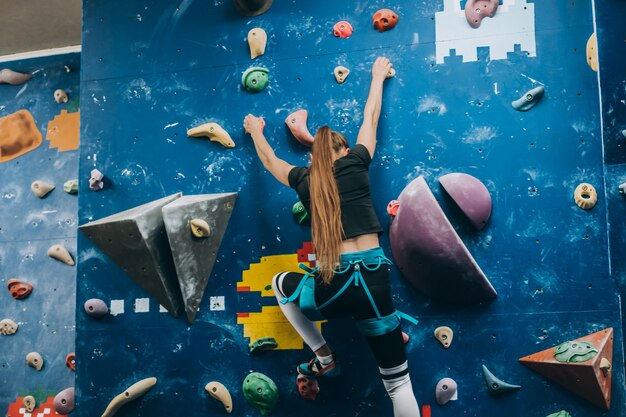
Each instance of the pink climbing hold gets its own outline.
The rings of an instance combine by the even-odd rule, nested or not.
[[[483,18],[488,17],[493,17],[496,13],[499,4],[499,0],[467,0],[465,7],[465,12],[466,18],[469,24],[473,28],[478,28],[481,24]]]
[[[403,342],[405,345],[409,343],[410,338],[408,334],[404,332],[402,332]]]
[[[301,143],[306,146],[312,146],[314,139],[313,135],[309,131],[307,127],[307,123],[308,113],[305,109],[301,109],[289,115],[285,120],[285,122],[289,128],[294,137]]]
[[[335,37],[343,38],[347,38],[351,36],[353,32],[353,29],[350,23],[346,21],[340,21],[335,24],[333,28]]]
[[[314,401],[316,398],[320,390],[316,377],[308,377],[298,373],[296,383],[299,392],[302,397],[308,400]]]
[[[400,203],[398,200],[391,200],[388,204],[387,208],[387,212],[390,216],[395,217],[397,213]]]

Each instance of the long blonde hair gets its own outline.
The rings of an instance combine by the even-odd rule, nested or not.
[[[348,143],[344,136],[337,132],[332,131],[327,125],[319,128],[316,134],[312,148],[312,160],[309,172],[309,187],[311,202],[311,216],[312,238],[315,249],[319,274],[325,284],[329,284],[334,276],[334,268],[340,262],[341,245],[343,238],[343,228],[341,220],[341,212],[339,192],[334,175],[334,167],[335,155],[343,148],[348,148]]]

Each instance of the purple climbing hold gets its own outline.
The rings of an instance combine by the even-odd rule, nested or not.
[[[55,411],[59,414],[66,415],[71,413],[74,409],[74,388],[70,387],[60,392],[56,395],[54,399],[53,404]]]
[[[396,263],[406,279],[419,290],[435,300],[454,304],[467,305],[490,301],[497,297],[497,293],[476,262],[446,217],[424,179],[420,176],[405,187],[399,197],[400,205],[396,216],[391,220],[390,231],[391,246]]]
[[[490,218],[492,207],[492,201],[489,192],[480,180],[470,175],[463,173],[452,173],[440,177],[439,181],[441,185],[471,222],[477,230],[482,230]]]
[[[95,298],[87,300],[84,304],[84,310],[88,315],[97,319],[107,315],[109,311],[107,306],[105,302],[100,299]]]

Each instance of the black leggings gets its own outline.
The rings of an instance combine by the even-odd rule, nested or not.
[[[341,295],[327,306],[319,311],[327,319],[349,317],[358,320],[376,318],[376,314],[367,295],[362,287],[351,284]],[[373,353],[380,368],[392,368],[403,364],[406,360],[406,354],[400,325],[390,332],[380,336],[366,336],[368,344]],[[379,311],[381,316],[386,316],[395,312],[391,295],[388,265],[381,265],[376,271],[369,271],[361,266],[361,272]],[[316,305],[322,305],[336,294],[350,278],[353,272],[354,266],[342,274],[335,274],[331,283],[326,285],[319,278],[315,278],[315,297]],[[282,281],[282,292],[289,298],[295,291],[305,274],[290,272],[285,275]],[[299,297],[295,302],[299,304]]]

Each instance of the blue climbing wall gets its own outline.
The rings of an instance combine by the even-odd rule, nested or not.
[[[105,190],[93,194],[81,188],[78,220],[82,224],[179,191],[187,195],[238,191],[239,196],[196,320],[192,326],[161,311],[154,299],[145,304],[146,293],[82,235],[78,237],[80,252],[76,305],[95,296],[114,306],[113,313],[99,322],[77,313],[77,417],[101,414],[111,399],[138,380],[155,375],[160,382],[141,400],[124,406],[119,416],[212,415],[224,412],[204,391],[204,385],[215,379],[225,384],[234,396],[234,416],[254,416],[259,414],[244,401],[240,384],[250,370],[266,373],[278,383],[281,399],[274,416],[392,416],[392,411],[372,357],[350,321],[324,324],[324,332],[344,363],[340,379],[321,382],[321,394],[314,404],[300,398],[295,387],[295,364],[310,357],[307,350],[279,350],[251,358],[237,313],[254,313],[277,302],[259,291],[237,292],[242,273],[265,257],[295,253],[309,237],[309,231],[292,220],[290,209],[298,197],[265,172],[241,126],[247,112],[265,117],[265,132],[277,154],[292,164],[306,165],[308,152],[292,138],[284,123],[285,116],[300,108],[308,109],[310,131],[327,123],[355,142],[369,85],[371,64],[379,54],[392,59],[398,75],[386,83],[377,154],[370,169],[375,207],[384,226],[388,225],[385,207],[411,180],[423,175],[468,247],[500,295],[488,306],[461,308],[435,304],[409,286],[394,268],[393,278],[397,307],[420,318],[419,327],[404,327],[411,337],[408,349],[414,390],[420,404],[431,404],[434,416],[543,416],[566,408],[574,416],[620,416],[626,414],[619,293],[609,265],[598,75],[586,66],[585,45],[594,28],[592,1],[504,2],[495,19],[507,22],[481,41],[460,29],[468,24],[454,15],[454,2],[445,1],[276,2],[269,12],[253,19],[237,15],[230,2],[85,0],[84,4],[81,179],[96,167],[109,179]],[[616,328],[611,412],[602,411],[520,365],[518,358],[608,327]],[[493,216],[487,228],[476,233],[441,191],[436,178],[450,172],[466,172],[481,179],[492,194]],[[187,138],[186,129],[208,122],[219,122],[231,135],[238,146],[226,150],[217,143]],[[252,96],[240,88],[241,73],[254,64],[270,69],[270,87]],[[496,399],[489,395],[481,377],[483,362],[501,379],[524,386],[520,391]],[[573,191],[581,181],[595,185],[600,199],[594,210],[583,211],[574,204]],[[445,376],[457,380],[460,399],[440,408],[433,397],[436,383]],[[251,61],[245,38],[252,27],[264,27],[269,37],[266,55]],[[382,34],[371,28],[371,16],[381,7],[393,8],[401,18],[395,29]],[[537,85],[545,85],[546,97],[528,113],[515,112],[510,103]],[[445,324],[456,330],[453,345],[446,351],[432,336],[434,328]],[[331,25],[340,20],[349,20],[356,30],[350,39],[333,38]],[[353,71],[344,85],[337,84],[331,72],[339,64]],[[209,297],[224,297],[224,310],[213,310]],[[387,233],[381,243],[390,254]]]
[[[598,41],[601,52],[599,56],[602,94],[602,107],[606,185],[611,261],[611,273],[617,282],[621,292],[622,311],[624,311],[626,296],[626,265],[625,261],[626,237],[622,225],[626,211],[624,197],[619,191],[619,185],[626,182],[626,136],[622,133],[626,128],[626,76],[624,70],[626,66],[626,58],[624,54],[626,47],[626,29],[619,18],[626,13],[626,3],[615,1],[596,3]]]
[[[33,394],[39,405],[60,391],[74,385],[74,374],[65,364],[66,355],[74,351],[75,325],[74,305],[76,269],[47,257],[47,249],[54,244],[63,244],[75,257],[78,203],[77,196],[63,192],[63,183],[78,176],[78,150],[58,152],[46,138],[50,123],[63,109],[71,113],[78,111],[79,96],[80,54],[70,54],[19,61],[0,63],[0,67],[33,74],[33,78],[25,84],[16,86],[0,84],[0,118],[24,109],[31,113],[43,137],[43,142],[38,148],[17,158],[0,164],[0,319],[9,318],[19,324],[18,332],[11,336],[0,336],[0,413],[14,417],[18,416],[16,407],[8,408],[20,397]],[[34,290],[28,298],[14,301],[7,289],[7,281],[13,277],[34,285]],[[43,199],[37,198],[31,191],[31,182],[39,180],[53,184],[57,187]],[[25,357],[31,351],[39,352],[44,360],[44,367],[39,371],[27,366]],[[69,103],[57,104],[52,93],[59,88],[66,90],[70,99]],[[19,408],[24,408],[19,400]]]

